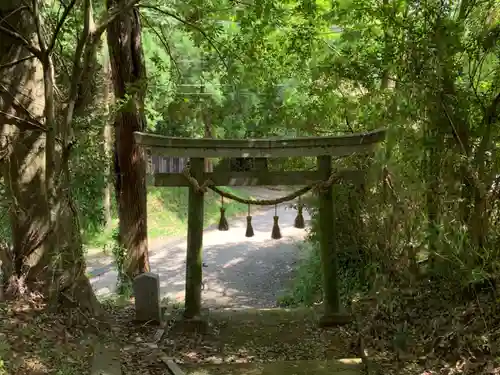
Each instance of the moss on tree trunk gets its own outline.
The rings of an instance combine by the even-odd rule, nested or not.
[[[133,8],[117,17],[108,27],[107,34],[115,96],[118,101],[124,101],[115,119],[115,140],[116,153],[115,168],[118,180],[116,185],[119,217],[119,238],[120,244],[127,252],[125,271],[128,277],[132,279],[140,273],[149,271],[147,227],[146,192],[146,160],[144,150],[136,143],[133,135],[134,131],[143,131],[146,127],[146,121],[144,113],[144,99],[146,83],[146,74],[141,41],[141,28],[138,10]],[[106,0],[107,9],[123,5],[126,1],[120,0]]]
[[[338,265],[334,226],[333,190],[331,185],[319,193],[319,208],[320,250],[323,273],[323,289],[325,313],[326,316],[333,314],[338,313],[340,308],[338,277]],[[329,156],[320,156],[318,159],[318,170],[321,174],[324,180],[327,180],[332,172],[331,163],[333,159]]]
[[[187,318],[194,318],[199,317],[201,310],[202,263],[203,224],[204,220],[204,193],[196,190],[192,185],[189,189],[188,233],[187,242],[186,271],[185,310],[184,316]],[[193,177],[200,180],[204,170],[204,158],[190,158],[190,164],[191,172]]]

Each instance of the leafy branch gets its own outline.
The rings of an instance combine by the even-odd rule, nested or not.
[[[229,70],[229,67],[226,62],[223,55],[220,51],[215,42],[202,28],[184,19],[176,14],[166,10],[153,5],[148,5],[142,4],[138,6],[141,8],[150,9],[169,17],[174,19],[189,27],[194,29],[200,33],[207,41],[210,45],[215,50],[226,70]]]
[[[178,75],[181,76],[181,70],[176,60],[173,55],[172,51],[166,40],[165,36],[162,31],[158,31],[155,27],[153,27],[149,21],[145,16],[141,15],[141,18],[145,23],[153,32],[158,38],[161,44],[162,44],[170,58],[176,68],[177,72]]]
[[[66,6],[64,6],[64,11],[56,26],[50,42],[48,46],[47,50],[49,53],[53,50],[57,40],[57,38],[65,22],[71,11],[76,3],[76,0],[71,0],[70,4]]]

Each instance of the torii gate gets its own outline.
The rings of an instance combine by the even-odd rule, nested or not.
[[[158,173],[154,175],[154,186],[189,187],[188,229],[187,240],[185,301],[184,318],[194,320],[200,318],[201,308],[202,278],[202,249],[204,205],[204,190],[199,187],[209,180],[212,186],[307,185],[307,181],[329,181],[319,191],[320,248],[323,278],[324,314],[320,321],[320,325],[329,326],[347,323],[351,318],[341,311],[338,280],[338,262],[335,241],[333,189],[332,185],[338,180],[331,176],[361,184],[365,177],[364,171],[352,170],[341,171],[334,174],[332,170],[332,157],[343,157],[351,155],[371,152],[377,144],[385,139],[385,130],[353,134],[342,136],[271,139],[196,139],[172,137],[135,132],[135,140],[139,145],[151,150],[151,154],[175,157],[190,157],[189,177],[184,173]],[[317,167],[316,171],[269,171],[265,168],[244,172],[232,172],[228,170],[220,170],[213,172],[205,172],[205,158],[283,158],[285,157],[317,157]]]

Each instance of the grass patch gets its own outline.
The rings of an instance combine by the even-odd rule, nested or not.
[[[150,240],[162,237],[168,237],[181,235],[186,233],[187,227],[188,203],[188,188],[167,188],[150,186],[148,189],[147,206],[148,214],[148,236]],[[107,248],[112,241],[112,233],[118,224],[118,220],[115,216],[111,227],[99,232],[91,233],[84,233],[84,237],[87,248],[100,251]],[[205,214],[204,221],[206,226],[214,224],[218,222],[220,213],[220,197],[209,189],[205,197]],[[226,217],[229,217],[247,212],[247,206],[233,201],[229,201],[225,200],[226,213]],[[249,198],[247,193],[226,187],[225,190],[243,198]]]

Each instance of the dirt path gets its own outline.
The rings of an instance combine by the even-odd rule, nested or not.
[[[124,375],[143,373],[146,368],[153,374],[165,374],[165,364],[161,361],[161,356],[173,359],[186,374],[195,375],[361,375],[360,360],[357,356],[356,334],[352,327],[338,327],[325,330],[320,328],[317,323],[318,318],[322,313],[322,307],[316,306],[312,308],[278,309],[244,309],[210,310],[206,315],[210,329],[202,335],[182,330],[182,323],[172,325],[163,339],[155,347],[144,343],[153,343],[157,327],[137,325],[130,328],[129,320],[134,316],[132,308],[127,315],[122,313],[114,320],[128,324],[122,329],[117,327],[116,331],[123,341],[130,343],[122,352],[122,361],[125,365]],[[179,311],[170,316],[176,316]]]
[[[256,212],[252,220],[255,236],[251,238],[245,238],[246,219],[242,217],[229,220],[230,229],[226,232],[221,232],[215,229],[209,229],[204,232],[204,284],[203,296],[205,306],[246,307],[268,307],[275,306],[277,298],[287,286],[293,274],[294,267],[299,255],[297,244],[301,242],[306,234],[306,230],[294,228],[293,224],[297,212],[286,205],[278,207],[279,222],[283,239],[273,241],[270,236],[273,222],[274,208]],[[161,296],[180,301],[184,299],[185,259],[186,239],[177,239],[166,243],[158,249],[153,251],[150,257],[151,271],[160,274]],[[90,262],[88,272],[96,276],[90,280],[98,295],[105,295],[113,292],[116,281],[116,272],[109,263],[110,259]],[[266,189],[262,187],[249,190],[250,194],[257,198],[271,198],[285,195],[286,191]],[[310,217],[305,213],[306,221]]]

